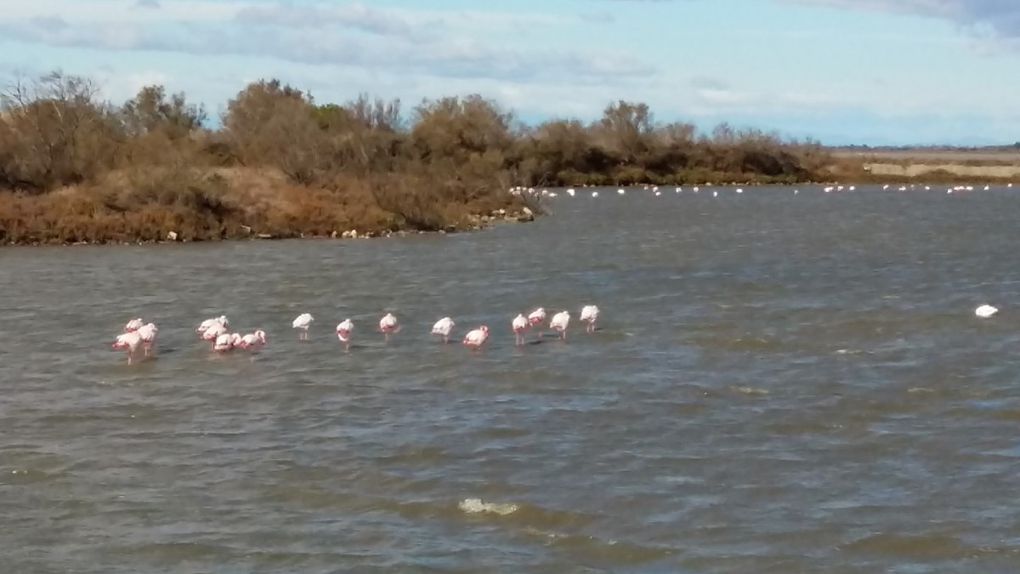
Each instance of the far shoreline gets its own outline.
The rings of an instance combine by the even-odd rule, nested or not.
[[[566,189],[574,189],[575,193],[606,190],[626,189],[635,193],[647,192],[660,187],[667,189],[682,188],[686,191],[696,187],[724,189],[741,188],[783,188],[816,187],[820,191],[834,191],[837,186],[842,193],[856,187],[871,187],[873,191],[883,191],[882,186],[910,187],[915,192],[919,186],[931,187],[952,186],[962,187],[962,182],[973,186],[990,185],[1013,188],[1011,178],[976,179],[972,178],[930,179],[915,177],[894,178],[877,176],[870,179],[855,181],[834,180],[828,181],[806,181],[793,183],[713,182],[670,184],[636,183],[632,184],[604,185],[553,186],[542,188],[532,188],[534,197],[528,202],[535,210],[525,206],[518,209],[501,208],[485,215],[470,215],[465,225],[457,226],[451,225],[444,229],[434,230],[403,229],[360,232],[354,229],[341,232],[335,231],[327,234],[292,232],[273,234],[251,232],[244,236],[226,236],[215,238],[175,238],[172,230],[158,238],[126,241],[117,239],[67,242],[52,241],[10,242],[0,243],[0,247],[70,247],[129,246],[220,244],[224,242],[331,241],[404,238],[418,236],[443,236],[486,231],[497,226],[520,223],[528,223],[547,215],[543,207],[549,199],[545,194],[565,195]],[[921,189],[921,193],[933,191]]]

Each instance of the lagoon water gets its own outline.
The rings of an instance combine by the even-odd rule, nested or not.
[[[1020,195],[1004,189],[966,194],[878,191],[832,194],[804,187],[796,197],[790,188],[721,189],[717,200],[709,192],[586,196],[550,201],[551,215],[532,224],[500,226],[482,233],[345,241],[316,240],[179,245],[0,249],[0,548],[4,571],[42,573],[218,572],[756,572],[1008,572],[1020,565],[1020,526],[1016,500],[1020,476]],[[576,312],[589,301],[602,307],[603,321],[596,335],[574,327],[565,343],[548,338],[515,350],[509,320],[539,305]],[[260,353],[213,356],[193,333],[199,320],[223,312],[239,330],[266,329],[270,345]],[[133,315],[160,325],[159,357],[130,367],[108,344]],[[485,322],[494,334],[480,353],[429,339],[431,322],[452,314],[459,333]],[[387,346],[373,327],[387,309],[400,317],[405,328]],[[356,324],[354,349],[344,354],[331,331],[348,315]],[[310,343],[298,342],[289,321],[305,310],[316,316]],[[986,301],[1003,309],[993,320],[974,318],[973,309]]]

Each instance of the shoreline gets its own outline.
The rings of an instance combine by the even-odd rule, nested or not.
[[[519,203],[517,207],[495,209],[485,214],[470,214],[459,224],[451,224],[442,229],[412,229],[359,230],[355,227],[348,230],[333,230],[327,233],[302,232],[260,233],[246,225],[240,225],[245,234],[224,234],[218,237],[186,238],[172,230],[152,239],[120,240],[112,238],[87,241],[0,241],[0,247],[69,247],[92,246],[137,246],[175,244],[215,243],[239,241],[278,241],[298,239],[309,240],[338,240],[381,239],[422,235],[443,235],[483,231],[497,225],[532,222],[546,213],[541,206],[546,203],[545,196],[550,193],[558,195],[568,188],[557,186],[534,190],[529,202],[535,209]],[[949,180],[944,178],[900,177],[876,176],[871,178],[845,179],[841,178],[824,181],[807,181],[796,183],[777,183],[763,184],[751,182],[708,182],[696,184],[659,184],[664,187],[688,187],[699,186],[707,188],[768,187],[784,188],[803,187],[832,187],[875,186],[879,192],[883,184],[890,185],[931,186],[958,185],[962,182],[973,184],[997,185],[1013,188],[1012,178],[998,178],[993,180],[969,178],[956,178]],[[575,189],[596,190],[612,190],[622,187],[639,193],[651,190],[657,184],[639,183],[627,185],[578,185]],[[1017,173],[1020,177],[1020,166],[1016,166]]]
[[[405,229],[376,232],[370,231],[360,232],[354,229],[341,232],[335,231],[328,234],[301,233],[285,234],[250,233],[246,236],[203,239],[172,238],[173,230],[160,239],[150,239],[130,241],[114,240],[81,241],[71,242],[8,242],[0,243],[0,248],[9,247],[72,247],[95,246],[129,246],[207,244],[248,241],[248,242],[300,240],[345,241],[355,240],[399,238],[420,235],[448,235],[483,231],[498,225],[525,223],[533,222],[537,217],[534,211],[526,206],[520,210],[498,209],[487,215],[477,215],[469,216],[469,225],[465,227],[451,225],[444,229],[434,230],[415,230]]]

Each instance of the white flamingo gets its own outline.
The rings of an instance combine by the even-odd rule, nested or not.
[[[975,309],[975,316],[982,318],[989,318],[995,315],[999,310],[995,307],[987,304],[983,304]]]
[[[449,316],[439,319],[433,326],[431,332],[432,335],[442,337],[444,343],[448,343],[451,332],[455,326],[455,322]]]
[[[570,315],[568,311],[561,311],[553,316],[550,323],[550,329],[551,329],[560,333],[560,338],[566,340],[566,333],[570,319]]]
[[[586,331],[589,333],[594,333],[596,329],[596,324],[600,312],[598,307],[594,305],[585,305],[582,309],[580,315],[580,321],[587,323]]]
[[[221,315],[221,316],[204,320],[196,329],[196,333],[203,335],[207,330],[215,325],[223,326],[224,328],[229,326],[229,321],[225,315]]]
[[[128,364],[131,365],[133,361],[133,356],[141,343],[141,336],[136,332],[129,332],[117,336],[115,341],[112,346],[113,349],[127,351],[128,355]]]
[[[154,323],[150,322],[143,325],[135,331],[140,337],[145,356],[149,356],[155,343],[158,332],[158,329]]]
[[[308,331],[312,322],[314,321],[314,317],[308,313],[302,313],[292,321],[292,328],[302,330],[299,334],[299,340],[308,340],[309,336]]]
[[[515,335],[515,343],[518,347],[524,344],[524,334],[529,326],[529,320],[522,314],[518,314],[512,321],[512,330]]]
[[[337,325],[336,329],[336,333],[339,340],[345,346],[345,350],[349,351],[354,326],[352,320],[347,318]]]
[[[474,349],[479,349],[484,345],[488,338],[489,331],[487,326],[483,325],[467,333],[463,341],[463,344],[468,347]]]
[[[391,313],[387,313],[380,319],[379,328],[384,335],[385,339],[388,343],[390,335],[399,331],[399,324],[397,318]]]
[[[252,333],[247,334],[241,337],[238,347],[242,349],[252,349],[264,346],[267,344],[267,340],[265,332],[262,330],[257,330]]]

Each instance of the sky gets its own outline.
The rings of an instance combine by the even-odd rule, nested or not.
[[[494,100],[529,125],[556,118],[598,119],[609,102],[624,100],[649,104],[658,122],[688,121],[705,130],[722,121],[836,145],[993,145],[1020,142],[1020,0],[374,0],[0,0],[0,84],[57,70],[96,79],[104,97],[120,104],[146,85],[159,84],[204,104],[214,119],[248,82],[274,77],[311,93],[318,103],[343,103],[363,92],[387,99],[399,98],[408,110],[424,99],[475,93]]]

